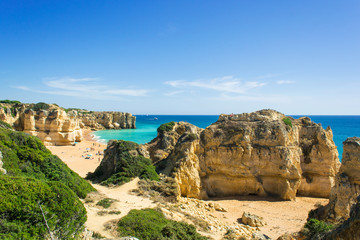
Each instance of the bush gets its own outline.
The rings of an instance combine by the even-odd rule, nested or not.
[[[325,222],[317,220],[317,219],[312,218],[308,220],[304,227],[306,236],[311,237],[316,235],[320,235],[325,233],[333,229],[335,227],[331,224],[329,224]]]
[[[172,178],[163,175],[160,181],[155,181],[147,179],[138,181],[138,188],[133,190],[136,194],[141,195],[149,195],[153,198],[151,199],[155,199],[158,201],[159,198],[166,201],[171,202],[175,202],[180,194],[178,188],[176,181]]]
[[[136,177],[143,179],[159,180],[159,177],[155,170],[155,166],[152,165],[152,161],[149,159],[137,154],[137,150],[138,144],[128,141],[119,140],[112,142],[111,148],[113,149],[113,153],[107,150],[104,157],[103,161],[110,161],[115,162],[115,172],[109,176],[104,174],[108,171],[102,168],[105,168],[102,163],[93,173],[89,173],[86,178],[93,181],[98,182],[103,185],[120,185],[125,183]]]
[[[109,208],[114,201],[114,200],[109,198],[105,198],[96,203],[96,205],[101,206],[104,208]]]
[[[122,218],[118,223],[118,229],[120,236],[133,236],[143,240],[168,239],[176,240],[180,239],[189,240],[202,240],[207,238],[197,233],[195,227],[191,225],[182,222],[178,222],[166,219],[162,213],[153,209],[144,209],[142,210],[131,210],[128,215]]]
[[[32,110],[37,111],[42,110],[46,110],[50,108],[50,105],[46,103],[42,102],[38,102],[40,103],[36,103],[32,108]]]
[[[292,123],[291,119],[290,119],[287,117],[286,117],[282,119],[284,123],[292,128]]]
[[[61,182],[67,186],[77,194],[80,198],[85,198],[88,193],[95,190],[91,185],[70,169],[56,156],[51,154],[51,153],[38,138],[34,137],[22,132],[13,131],[0,128],[0,150],[3,155],[3,168],[7,170],[8,174],[14,176],[23,176],[48,181],[48,180]]]
[[[172,130],[175,125],[175,122],[172,121],[172,122],[165,123],[161,125],[158,129],[158,132],[168,132]]]
[[[54,181],[47,182],[25,177],[13,177],[4,175],[0,177],[0,194],[1,198],[0,205],[0,239],[44,239],[48,238],[48,232],[44,222],[41,210],[40,205],[46,218],[51,231],[58,239],[71,239],[76,237],[82,230],[87,217],[85,208],[74,192],[62,183]]]
[[[21,102],[16,100],[0,100],[0,103],[15,104],[21,104]]]

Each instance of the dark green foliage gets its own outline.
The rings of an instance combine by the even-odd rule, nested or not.
[[[312,218],[308,220],[304,227],[304,231],[303,233],[308,237],[320,236],[325,233],[333,229],[335,227],[331,224],[329,224],[325,222],[317,220],[317,219]]]
[[[165,123],[161,125],[158,129],[158,132],[168,132],[172,130],[175,125],[175,122],[172,121],[172,122]]]
[[[143,240],[158,240],[169,239],[176,240],[180,239],[189,240],[203,240],[207,239],[207,238],[197,233],[195,227],[191,225],[182,222],[178,222],[166,219],[162,213],[153,209],[144,209],[142,210],[131,210],[128,215],[122,218],[118,223],[118,229],[120,236],[133,236]]]
[[[20,101],[12,100],[0,100],[0,103],[15,104],[21,104],[21,102]]]
[[[52,155],[50,151],[46,148],[38,138],[29,135],[21,132],[13,131],[0,128],[0,150],[3,155],[3,166],[7,171],[9,175],[16,176],[24,176],[44,180],[60,181],[66,185],[76,193],[79,197],[84,198],[90,192],[95,190],[92,186],[74,172],[69,169],[57,156]]]
[[[291,119],[290,119],[287,117],[286,117],[282,119],[284,123],[292,128],[292,123]]]
[[[36,103],[32,108],[34,111],[45,110],[49,109],[50,107],[50,105],[46,103],[42,102],[38,102],[40,103]]]
[[[39,205],[40,204],[53,234],[59,239],[71,239],[79,234],[86,219],[86,210],[74,192],[62,183],[54,181],[47,182],[31,178],[19,177],[13,177],[4,175],[0,177],[0,194],[1,198],[0,205],[0,239],[46,239],[48,234]]]
[[[105,198],[96,203],[96,205],[101,206],[104,208],[109,208],[114,201],[114,200],[109,198]]]
[[[124,183],[128,182],[133,178],[138,177],[144,179],[159,180],[159,177],[155,170],[155,166],[153,166],[151,160],[135,153],[138,146],[138,144],[128,141],[124,141],[120,140],[112,143],[112,147],[117,152],[112,155],[106,151],[105,156],[103,161],[105,161],[109,158],[115,158],[115,167],[116,171],[110,176],[104,178],[104,172],[107,170],[104,170],[102,164],[97,168],[94,173],[90,173],[87,175],[87,179],[97,182],[99,182],[103,185],[120,185]]]

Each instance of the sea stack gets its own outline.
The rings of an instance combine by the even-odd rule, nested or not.
[[[295,119],[273,110],[262,110],[252,113],[221,115],[217,121],[204,130],[187,123],[175,123],[170,130],[159,132],[158,137],[146,146],[159,171],[175,177],[182,195],[201,199],[238,195],[247,195],[272,196],[285,200],[293,200],[298,195],[317,197],[329,197],[331,188],[334,184],[336,175],[340,164],[337,150],[332,138],[332,132],[330,128],[324,129],[306,117]]]

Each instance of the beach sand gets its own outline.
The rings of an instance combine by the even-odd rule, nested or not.
[[[237,197],[222,199],[211,199],[210,202],[214,202],[227,209],[227,212],[208,212],[214,216],[225,225],[237,222],[241,218],[244,211],[263,217],[267,224],[266,226],[260,228],[261,232],[274,239],[287,232],[289,233],[299,231],[306,221],[308,212],[315,207],[315,204],[326,204],[329,199],[319,198],[298,197],[295,201],[279,201],[269,198],[262,198],[255,196],[248,196],[244,197]],[[132,209],[139,209],[151,207],[155,207],[157,204],[147,198],[131,194],[128,192],[137,187],[137,178],[131,182],[115,188],[110,188],[94,184],[92,185],[99,191],[88,195],[84,203],[88,213],[88,219],[85,226],[91,231],[97,232],[106,237],[110,238],[114,237],[114,229],[111,229],[111,223],[124,216]],[[84,133],[84,140],[74,146],[48,146],[49,150],[56,155],[74,171],[84,178],[88,172],[93,172],[99,164],[102,159],[103,155],[96,155],[96,153],[104,151],[106,144],[96,142],[92,137],[91,131],[85,129]],[[105,209],[95,204],[100,200],[104,198],[111,198],[116,200],[109,209]],[[105,211],[120,211],[120,214],[98,214]],[[215,239],[222,239],[222,233],[210,234]],[[87,154],[93,155],[88,159],[84,159]],[[108,227],[104,227],[107,223]]]

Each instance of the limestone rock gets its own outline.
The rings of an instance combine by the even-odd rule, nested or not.
[[[136,117],[131,115],[130,113],[116,112],[89,112],[85,110],[78,109],[74,109],[70,111],[66,111],[62,108],[53,104],[42,104],[46,109],[33,108],[37,105],[35,104],[25,104],[18,103],[14,104],[1,104],[0,109],[0,119],[14,127],[15,130],[22,131],[38,137],[47,145],[69,145],[82,140],[82,128],[90,128],[94,130],[105,129],[114,129],[135,128]],[[35,111],[34,109],[40,109]]]
[[[350,217],[342,224],[334,230],[327,234],[323,239],[332,240],[341,240],[345,239],[354,240],[360,240],[360,195],[359,197],[356,204],[352,206],[350,213]]]
[[[119,112],[91,112],[89,113],[81,113],[80,112],[79,117],[82,123],[85,127],[88,127],[94,130],[107,129],[129,129],[136,128],[135,124],[136,118],[136,117],[129,113]]]
[[[291,119],[292,126],[285,123],[286,116],[273,110],[262,110],[257,112],[232,115],[220,115],[219,120],[203,130],[187,123],[176,123],[170,132],[158,133],[158,137],[146,145],[152,160],[157,166],[157,170],[167,175],[173,175],[179,184],[182,196],[205,199],[209,196],[216,197],[254,194],[264,196],[275,196],[285,200],[295,199],[297,194],[320,197],[328,197],[339,167],[338,153],[332,138],[332,132],[330,128],[324,130],[320,124],[313,123],[309,118]]]
[[[244,212],[241,219],[242,223],[253,227],[258,227],[265,226],[266,224],[266,223],[263,219],[263,218],[253,214],[247,213],[249,212]]]
[[[312,213],[315,216],[310,216],[330,221],[341,222],[349,218],[351,208],[356,202],[357,197],[360,195],[360,137],[352,137],[343,142],[343,151],[342,164],[340,169],[336,177],[335,181],[335,185],[332,189],[328,205],[323,208],[318,209]]]

